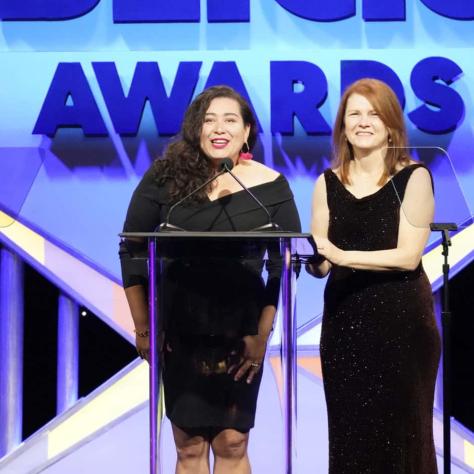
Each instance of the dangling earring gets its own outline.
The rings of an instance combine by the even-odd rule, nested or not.
[[[239,155],[239,158],[245,160],[250,160],[253,158],[253,154],[250,151],[250,150],[249,146],[247,142],[244,142],[242,149]],[[246,152],[245,150],[246,147]]]
[[[388,143],[391,144],[392,143],[392,139],[390,135],[388,135]]]

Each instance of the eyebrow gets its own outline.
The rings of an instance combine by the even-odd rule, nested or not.
[[[351,109],[346,109],[346,113],[351,112],[360,112],[361,109],[357,108],[353,108]],[[374,108],[370,109],[367,111],[371,112],[378,111]]]
[[[226,116],[232,115],[233,116],[239,117],[239,115],[235,113],[228,112],[223,114],[223,115]],[[218,114],[211,112],[206,112],[205,115],[210,115],[215,116]]]

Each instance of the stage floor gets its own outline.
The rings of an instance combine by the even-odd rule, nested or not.
[[[146,381],[148,371],[144,363],[136,361],[105,385],[34,435],[6,458],[0,461],[0,473],[5,474],[72,474],[112,472],[116,474],[148,474],[148,409]],[[328,464],[327,423],[324,396],[317,352],[303,351],[299,353],[297,379],[298,388],[297,449],[297,464],[295,472],[299,474],[326,473]],[[276,355],[267,358],[258,405],[256,425],[251,432],[249,450],[254,474],[284,473],[283,426],[279,380],[279,360]],[[474,473],[474,435],[453,421],[452,438],[453,474]],[[163,422],[160,454],[163,474],[173,474],[176,457],[169,422],[165,417]],[[439,471],[442,472],[442,414],[435,408],[434,429]],[[112,413],[108,418],[104,412]]]

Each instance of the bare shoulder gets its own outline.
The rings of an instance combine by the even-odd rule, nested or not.
[[[325,174],[321,173],[316,180],[314,188],[313,197],[313,201],[325,201],[326,199],[326,181]]]
[[[420,183],[418,184],[426,183],[431,185],[431,181],[432,181],[431,175],[429,171],[426,167],[422,166],[420,166],[413,171],[409,179],[409,182],[414,183]]]
[[[326,174],[322,173],[316,178],[315,185],[315,190],[318,189],[324,190],[326,187],[326,180],[325,175]]]
[[[252,176],[253,178],[252,180],[257,182],[257,184],[261,184],[273,181],[277,179],[280,175],[280,173],[269,167],[261,163],[252,160],[252,161],[249,160],[242,163],[242,171]]]
[[[432,180],[430,172],[423,164],[416,160],[410,159],[408,163],[404,165],[400,163],[397,164],[396,169],[397,173],[413,165],[422,165],[413,170],[408,180],[408,186],[412,187],[413,186],[428,184],[431,186]]]
[[[426,166],[422,163],[411,158],[410,159],[408,163],[408,164],[403,166],[401,165],[400,169],[402,169],[415,165],[422,165],[414,169],[412,173],[410,178],[414,176],[419,177],[423,177],[431,179],[430,177],[430,173]]]
[[[415,168],[408,179],[405,196],[407,198],[412,197],[418,202],[426,202],[427,200],[431,201],[433,198],[433,183],[431,175],[428,169],[423,166]]]

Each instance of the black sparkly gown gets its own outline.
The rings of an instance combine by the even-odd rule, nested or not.
[[[432,426],[434,388],[440,353],[440,339],[434,317],[431,286],[421,264],[413,271],[365,271],[333,266],[325,290],[325,301],[320,348],[324,384],[328,413],[329,437],[329,474],[433,474],[437,472]],[[337,246],[344,250],[372,251],[396,248],[399,219],[401,208],[392,184],[388,183],[374,194],[358,199],[345,188],[332,170],[325,170],[325,176],[330,217],[328,238]],[[405,167],[392,178],[401,200],[410,175],[420,164]]]
[[[257,397],[262,374],[261,369],[250,385],[243,379],[236,383],[227,369],[239,360],[243,348],[242,336],[257,334],[259,320],[263,307],[278,304],[281,268],[280,249],[254,243],[244,247],[237,242],[209,247],[190,241],[186,248],[179,247],[179,255],[166,263],[164,275],[164,327],[167,345],[172,351],[165,350],[163,376],[166,414],[173,423],[191,434],[210,436],[228,427],[246,433],[254,424]],[[170,219],[170,223],[190,231],[247,231],[267,223],[267,215],[244,190],[216,200],[176,207]],[[170,207],[167,186],[157,186],[152,168],[144,177],[135,191],[128,210],[124,228],[126,232],[153,232],[166,217]],[[286,179],[281,175],[274,181],[251,187],[252,191],[268,209],[274,222],[283,230],[300,232],[300,222],[293,196]],[[134,263],[133,254],[144,251],[132,242],[122,242],[120,252],[124,287],[148,284]],[[265,267],[268,273],[267,282],[262,279],[263,260],[266,250],[269,257]]]

